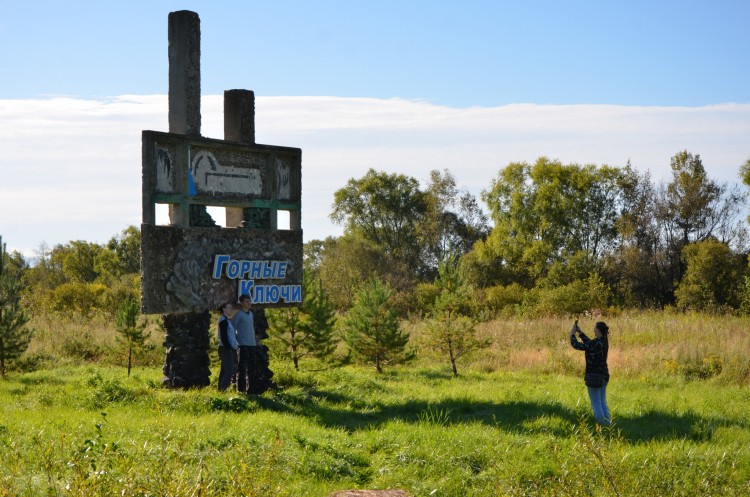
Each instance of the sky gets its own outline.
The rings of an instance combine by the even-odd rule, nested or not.
[[[739,184],[739,168],[750,156],[750,1],[524,1],[308,1],[211,1],[131,0],[127,2],[0,0],[0,234],[9,249],[33,258],[44,243],[49,247],[75,240],[104,243],[130,225],[141,223],[141,130],[168,131],[168,13],[179,10],[197,11],[201,20],[201,90],[202,136],[223,138],[222,97],[224,90],[242,88],[256,92],[256,142],[302,148],[302,223],[305,241],[340,235],[343,229],[329,220],[334,192],[370,169],[412,176],[425,184],[431,170],[449,170],[462,188],[479,195],[510,162],[533,162],[542,155],[566,163],[624,166],[627,162],[661,182],[670,178],[670,158],[682,149],[700,155],[711,179]]]

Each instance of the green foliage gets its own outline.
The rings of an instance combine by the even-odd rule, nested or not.
[[[96,362],[102,359],[105,353],[105,347],[97,341],[92,330],[88,329],[82,333],[78,334],[65,335],[60,342],[61,353],[66,357],[88,362]]]
[[[252,403],[247,397],[236,397],[226,398],[217,396],[210,400],[210,411],[229,412],[238,413],[247,412],[251,412],[255,409]]]
[[[474,196],[467,192],[460,191],[452,174],[447,169],[442,172],[436,170],[430,171],[430,180],[424,192],[426,208],[424,217],[417,227],[420,242],[423,247],[422,262],[425,267],[425,275],[431,277],[436,276],[439,263],[451,254],[467,254],[476,242],[486,237],[489,231],[486,216],[478,205]]]
[[[672,181],[662,188],[655,187],[648,173],[641,175],[628,164],[623,168],[573,164],[567,165],[542,157],[533,164],[512,163],[503,169],[482,196],[489,208],[495,226],[487,239],[477,242],[461,263],[470,282],[478,287],[503,286],[516,283],[523,287],[549,290],[566,286],[585,279],[590,272],[601,275],[613,293],[613,299],[623,305],[639,307],[658,306],[675,303],[674,290],[684,276],[685,264],[680,258],[682,248],[688,244],[714,237],[728,242],[734,253],[741,253],[747,230],[737,222],[737,216],[745,202],[745,195],[737,188],[715,182],[708,177],[699,156],[683,150],[672,158]],[[527,301],[548,299],[549,295],[527,296]],[[726,286],[738,286],[741,280],[735,278]]]
[[[746,186],[750,186],[750,158],[741,165],[740,170],[740,176],[743,182]],[[750,215],[748,218],[748,222],[750,222]]]
[[[343,311],[351,307],[354,296],[362,285],[374,274],[379,274],[379,269],[385,264],[382,255],[374,245],[360,237],[352,235],[346,235],[337,239],[328,239],[324,242],[318,274],[332,303],[337,310]]]
[[[347,314],[344,321],[345,331],[344,339],[354,356],[360,361],[374,365],[378,373],[382,373],[384,365],[402,362],[410,357],[405,349],[409,339],[408,334],[402,331],[395,315],[389,307],[389,301],[393,294],[392,289],[378,278],[372,278],[357,294],[354,305]]]
[[[96,262],[97,258],[104,249],[100,245],[93,243],[80,240],[69,242],[68,246],[61,249],[62,269],[63,273],[69,281],[83,283],[92,283],[96,280],[100,273],[96,270]]]
[[[750,254],[747,259],[748,263],[746,267],[746,275],[744,278],[743,284],[740,290],[740,312],[744,315],[750,315]]]
[[[93,437],[86,438],[83,442],[74,452],[70,464],[73,469],[73,473],[69,487],[74,494],[86,495],[94,491],[98,487],[113,485],[111,472],[114,466],[119,449],[117,442],[113,442],[106,439],[104,429],[107,419],[107,413],[101,412],[102,421],[95,424],[96,433]]]
[[[52,291],[51,300],[51,310],[61,315],[66,315],[75,314],[86,317],[92,316],[97,310],[105,308],[105,299],[109,288],[105,285],[96,283],[74,282],[60,284]]]
[[[305,298],[302,306],[293,308],[271,309],[266,312],[269,319],[271,335],[270,345],[279,356],[291,359],[296,370],[300,369],[298,361],[309,354],[324,361],[330,361],[336,347],[336,343],[333,332],[336,321],[336,316],[334,308],[321,284],[316,278],[305,275],[303,281],[305,288]]]
[[[299,369],[299,360],[309,352],[306,346],[309,341],[309,335],[301,327],[301,322],[305,318],[300,307],[289,307],[291,308],[270,309],[265,312],[269,323],[269,347],[274,351],[275,355],[293,360],[295,369]]]
[[[115,327],[118,333],[120,342],[124,345],[127,350],[127,369],[129,377],[131,371],[133,356],[138,354],[145,349],[149,347],[146,342],[150,335],[146,330],[147,322],[141,318],[138,301],[134,298],[128,297],[123,300],[118,308],[115,320]]]
[[[27,326],[29,317],[20,302],[22,289],[18,276],[10,271],[5,269],[8,262],[4,245],[0,236],[0,375],[4,378],[6,374],[6,368],[8,363],[19,358],[27,349],[31,340],[33,332]]]
[[[116,271],[112,271],[113,274],[120,276],[126,274],[134,274],[140,272],[140,256],[141,240],[140,231],[138,227],[131,225],[126,228],[118,235],[112,238],[107,244],[107,248],[115,253],[117,262],[116,267]]]
[[[711,219],[713,212],[712,205],[719,201],[722,193],[719,186],[716,182],[709,179],[699,155],[694,155],[685,150],[674,155],[671,160],[672,180],[667,186],[667,196],[666,200],[670,219],[677,228],[677,239],[682,247],[693,241],[702,240],[709,236],[714,228]]]
[[[417,226],[426,209],[424,194],[419,189],[419,185],[416,179],[400,174],[388,174],[370,169],[360,180],[350,179],[345,187],[335,191],[333,209],[330,217],[334,222],[345,225],[348,233],[357,234],[373,244],[387,256],[401,260],[417,268],[419,259]]]
[[[414,289],[416,304],[420,315],[427,312],[432,308],[440,292],[440,290],[435,283],[418,283]]]
[[[584,252],[591,261],[598,261],[615,243],[617,236],[616,223],[619,214],[617,207],[621,195],[620,182],[623,174],[619,169],[603,166],[565,164],[542,157],[532,166],[525,163],[513,163],[503,169],[482,196],[489,207],[495,226],[483,247],[485,254],[478,258],[477,263],[485,259],[495,264],[498,258],[502,263],[503,280],[494,282],[505,284],[513,282],[528,286],[547,276],[551,264],[558,262],[566,266],[573,254]]]
[[[676,282],[681,281],[685,273],[685,265],[682,251],[688,244],[707,240],[713,237],[731,243],[745,240],[747,231],[737,218],[745,203],[745,196],[736,184],[732,189],[726,184],[720,184],[708,177],[699,155],[694,155],[684,150],[673,157],[671,163],[673,177],[657,210],[657,216],[665,225],[665,233],[668,243],[668,253],[673,266]]]
[[[25,285],[24,300],[33,312],[46,312],[53,310],[64,316],[75,314],[89,317],[98,314],[113,320],[118,304],[129,295],[139,299],[140,245],[140,233],[137,227],[130,226],[114,237],[105,246],[83,241],[74,241],[56,246],[50,250],[43,242],[40,246],[36,265],[24,268],[22,276]]]
[[[574,281],[566,285],[552,288],[535,289],[537,295],[535,304],[532,312],[539,315],[562,316],[577,316],[588,312],[606,310],[611,297],[611,290],[599,275],[592,273],[588,278]]]
[[[355,251],[348,259],[349,265],[340,264],[340,260],[332,264],[334,271],[352,272],[352,268],[359,268],[356,288],[373,275],[388,283],[399,294],[399,314],[414,312],[414,300],[403,294],[411,292],[416,283],[434,278],[439,261],[449,252],[463,254],[469,251],[474,243],[487,235],[486,217],[471,194],[460,190],[450,172],[430,171],[430,181],[422,191],[416,179],[399,174],[388,174],[370,169],[361,179],[350,179],[346,186],[336,192],[331,219],[345,226],[345,238],[349,243],[340,248]],[[335,294],[342,285],[332,283],[327,276],[336,276],[326,269],[328,255],[339,255],[323,249],[315,252],[323,256],[319,264],[325,285],[338,309],[343,310],[350,306],[341,307]],[[345,294],[352,295],[351,286],[343,286]]]
[[[334,331],[337,320],[334,307],[319,279],[309,277],[306,281],[305,301],[303,310],[307,318],[301,323],[301,327],[309,336],[308,348],[315,357],[324,361],[331,361],[337,342]]]
[[[448,357],[454,376],[458,376],[457,360],[466,354],[490,345],[490,341],[478,339],[475,333],[477,323],[472,318],[468,317],[469,303],[472,294],[462,277],[455,256],[449,256],[445,261],[441,262],[435,284],[439,291],[432,308],[431,317],[426,324],[426,346]]]
[[[683,309],[688,309],[708,311],[717,311],[723,308],[739,307],[740,301],[740,289],[726,282],[739,281],[742,272],[741,259],[733,254],[728,245],[712,238],[685,246],[683,250],[683,258],[687,268],[684,276],[675,292],[678,306]]]
[[[509,285],[498,285],[487,288],[484,293],[484,303],[493,316],[509,316],[515,314],[518,308],[522,303],[527,290],[517,283],[513,283]]]

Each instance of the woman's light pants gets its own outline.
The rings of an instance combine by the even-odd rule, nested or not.
[[[606,393],[607,381],[605,381],[602,387],[587,387],[591,405],[595,419],[600,424],[607,426],[611,425],[611,417],[609,408],[606,399]]]

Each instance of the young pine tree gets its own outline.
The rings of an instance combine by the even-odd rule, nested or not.
[[[334,335],[334,328],[336,321],[336,315],[333,305],[318,278],[310,278],[306,284],[306,289],[304,311],[307,318],[300,324],[310,337],[309,349],[316,358],[325,361],[330,361],[337,344]]]
[[[128,349],[128,355],[127,368],[129,377],[131,371],[133,355],[138,353],[146,348],[146,340],[150,337],[150,333],[145,333],[146,322],[139,320],[139,311],[137,299],[129,297],[122,302],[117,311],[115,323],[116,330],[120,335],[117,339]]]
[[[5,270],[6,257],[5,252],[5,245],[0,236],[0,375],[5,378],[7,363],[20,357],[27,349],[34,332],[25,325],[29,322],[29,317],[21,306],[20,299],[22,288],[18,277]]]
[[[335,312],[326,294],[315,278],[308,278],[306,274],[303,281],[305,288],[305,297],[303,305],[299,307],[274,310],[269,313],[271,329],[271,338],[276,345],[276,350],[285,357],[291,359],[296,370],[299,370],[299,360],[306,356],[311,355],[323,360],[329,359],[336,346],[333,335],[333,329],[335,321]]]
[[[355,358],[365,363],[374,364],[377,372],[382,373],[384,364],[403,362],[410,357],[406,350],[409,335],[401,330],[395,314],[389,307],[389,301],[393,294],[392,289],[378,278],[371,278],[357,294],[354,305],[348,313],[344,321],[345,329],[345,340]]]
[[[434,282],[440,291],[432,309],[432,315],[426,324],[426,346],[448,356],[454,376],[458,376],[457,361],[460,357],[472,351],[488,346],[489,342],[478,339],[475,334],[476,322],[462,312],[467,308],[470,297],[469,288],[465,284],[457,266],[455,257],[451,256],[439,264],[439,274]]]
[[[299,370],[299,360],[308,354],[309,335],[302,327],[303,320],[305,317],[301,307],[289,307],[291,308],[273,309],[268,310],[266,314],[269,321],[269,328],[271,345],[281,356],[292,360],[295,370]]]

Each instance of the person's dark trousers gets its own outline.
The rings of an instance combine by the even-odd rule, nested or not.
[[[255,356],[254,351],[252,346],[239,346],[239,360],[237,368],[237,391],[243,393],[247,393],[252,382],[254,369]]]
[[[221,391],[226,390],[232,382],[233,377],[237,368],[237,351],[229,347],[225,347],[219,346],[219,355],[221,362],[221,366],[218,385],[218,389]]]

